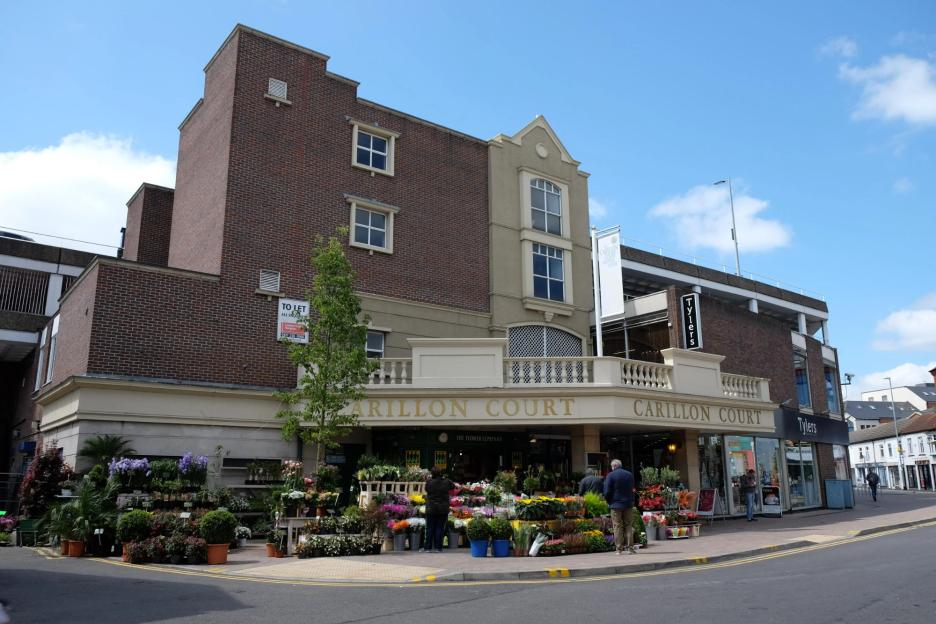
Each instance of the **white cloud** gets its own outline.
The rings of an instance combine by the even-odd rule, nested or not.
[[[907,362],[887,370],[860,375],[852,382],[851,386],[843,386],[843,393],[847,392],[848,400],[860,400],[861,392],[888,388],[886,377],[891,377],[893,388],[933,381],[928,371],[936,366],[936,360],[928,363],[918,364]]]
[[[858,46],[856,41],[846,36],[841,36],[826,41],[819,49],[819,53],[824,56],[847,58],[852,58],[856,56],[858,52]]]
[[[650,210],[649,215],[655,218],[665,219],[670,230],[684,246],[690,249],[709,248],[725,254],[734,252],[734,243],[731,238],[731,217],[728,190],[724,185],[714,186],[704,185],[692,188],[684,194],[668,198]],[[734,189],[734,202],[739,247],[742,252],[752,252],[767,251],[788,245],[792,237],[792,229],[779,221],[765,218],[761,215],[768,207],[768,202],[749,195],[743,190]]]
[[[143,181],[170,187],[174,185],[175,163],[163,157],[135,150],[130,140],[113,136],[82,132],[68,135],[57,145],[0,153],[0,227],[14,228],[117,246],[120,241],[120,229],[125,224],[127,200]],[[113,255],[116,249],[66,241],[26,233],[37,242]]]
[[[877,64],[864,68],[859,68],[846,64],[842,65],[839,72],[840,78],[861,86],[863,90],[860,103],[854,114],[854,118],[874,118],[888,120],[901,120],[913,124],[936,124],[936,67],[926,60],[900,55],[884,56]]]
[[[914,189],[914,185],[911,179],[907,177],[901,177],[893,182],[893,188],[894,192],[901,194],[908,193]]]
[[[877,324],[875,330],[877,338],[873,341],[873,347],[879,350],[936,349],[936,291],[923,297],[908,308],[893,312]]]
[[[607,205],[594,198],[590,197],[589,200],[589,214],[592,219],[597,220],[601,220],[607,217],[609,211]]]

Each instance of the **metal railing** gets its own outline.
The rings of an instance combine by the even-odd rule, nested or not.
[[[0,311],[18,312],[41,315],[45,314],[49,282],[49,273],[7,266],[0,266]]]

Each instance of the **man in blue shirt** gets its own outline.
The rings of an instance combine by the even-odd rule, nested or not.
[[[621,460],[616,459],[611,462],[612,470],[604,480],[604,496],[610,507],[617,555],[623,554],[625,550],[631,554],[636,554],[633,531],[634,513],[634,478],[631,472],[623,469]]]

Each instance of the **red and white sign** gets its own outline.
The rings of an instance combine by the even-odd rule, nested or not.
[[[308,343],[308,333],[303,323],[309,316],[309,301],[301,300],[279,299],[279,307],[277,329],[277,339],[306,344]]]

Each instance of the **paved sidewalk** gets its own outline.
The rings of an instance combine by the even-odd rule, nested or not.
[[[226,566],[183,566],[187,569],[255,578],[285,579],[301,581],[411,582],[537,579],[556,577],[614,574],[705,563],[791,548],[848,539],[857,535],[936,520],[936,494],[889,492],[876,503],[865,497],[859,497],[853,510],[820,510],[788,514],[781,518],[760,518],[758,522],[749,523],[743,520],[718,520],[702,526],[701,537],[681,540],[655,541],[635,555],[604,553],[549,557],[472,558],[466,548],[434,553],[403,552],[361,557],[298,559],[294,558],[275,559],[265,557],[264,544],[252,544],[240,551],[233,551]]]

